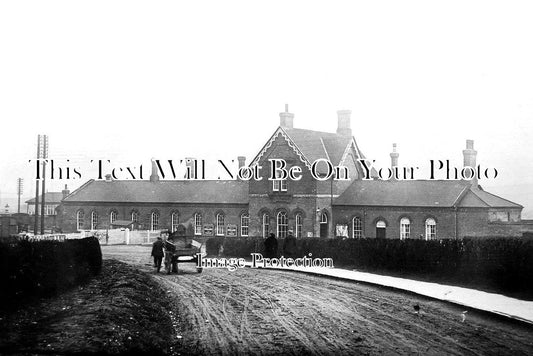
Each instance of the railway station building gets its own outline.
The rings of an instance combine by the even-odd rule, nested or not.
[[[352,133],[350,110],[337,111],[337,130],[333,133],[294,128],[294,116],[287,108],[280,115],[280,124],[248,166],[268,167],[271,159],[283,159],[289,168],[297,165],[303,167],[300,180],[268,180],[269,169],[262,169],[262,180],[161,180],[154,163],[150,180],[90,180],[64,198],[57,209],[57,220],[64,233],[82,230],[106,229],[116,221],[133,221],[132,228],[150,230],[168,229],[175,232],[179,224],[185,225],[189,233],[197,236],[264,237],[271,231],[283,239],[291,229],[298,238],[317,237],[428,239],[479,237],[521,236],[523,227],[521,220],[522,206],[485,191],[475,180],[435,180],[365,179],[365,171],[358,160],[365,159]],[[317,165],[313,173],[313,162],[329,162],[334,166],[347,167],[348,177],[343,180],[325,179],[329,173],[326,164]],[[469,140],[463,152],[465,166],[476,167],[476,153],[473,141]],[[391,157],[391,167],[397,166],[398,154],[394,148]],[[239,157],[239,166],[245,165],[245,157]]]

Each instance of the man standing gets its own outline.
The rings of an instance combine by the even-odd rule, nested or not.
[[[167,274],[173,273],[177,273],[178,272],[177,261],[177,256],[175,256],[175,253],[177,248],[174,242],[174,238],[173,236],[169,236],[166,240],[164,244],[165,256],[165,267],[167,271]]]
[[[268,238],[264,240],[264,249],[265,257],[268,258],[273,258],[277,257],[278,243],[274,233],[270,233]]]
[[[285,239],[283,247],[283,256],[289,258],[294,258],[296,254],[296,239],[293,234],[293,230],[288,230],[288,235]]]
[[[151,255],[153,257],[154,261],[154,266],[156,269],[157,273],[159,273],[161,266],[162,260],[164,255],[163,248],[163,242],[161,237],[160,235],[154,243],[153,243]]]

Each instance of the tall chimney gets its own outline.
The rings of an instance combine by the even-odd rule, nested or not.
[[[391,160],[391,168],[393,169],[398,166],[398,160],[399,154],[397,151],[397,144],[395,143],[393,143],[393,150],[390,154]]]
[[[243,167],[244,165],[245,167],[245,163],[246,157],[244,156],[239,156],[237,157],[238,161],[238,167],[239,169]]]
[[[189,158],[185,158],[186,165],[186,169],[185,178],[188,179],[195,179],[197,178],[196,165],[196,161],[194,158],[188,157]]]
[[[351,123],[351,110],[339,110],[338,112],[337,110],[338,119],[338,123],[337,134],[345,136],[352,136]]]
[[[154,158],[153,157],[151,161],[152,167],[152,171],[150,177],[150,181],[153,182],[158,182],[160,178],[158,174],[157,166],[156,162]]]
[[[63,191],[62,189],[62,199],[64,199],[70,194],[70,190],[69,192],[68,188],[66,183]]]
[[[466,140],[466,149],[463,150],[464,163],[464,167],[471,167],[475,172],[476,166],[476,160],[477,152],[474,148],[474,140]],[[475,185],[477,185],[477,179],[474,173],[474,178],[470,181]]]
[[[280,126],[284,128],[287,128],[292,129],[293,127],[294,114],[288,112],[288,104],[285,104],[285,112],[280,113]]]

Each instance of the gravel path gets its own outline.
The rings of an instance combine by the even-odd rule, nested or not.
[[[533,329],[515,322],[509,322],[472,310],[468,311],[466,320],[462,323],[461,309],[453,305],[383,288],[284,271],[242,269],[232,272],[222,269],[208,269],[199,275],[192,264],[180,264],[180,273],[176,275],[156,275],[149,265],[149,248],[134,246],[105,246],[103,250],[105,258],[114,258],[143,267],[152,274],[175,299],[179,322],[178,330],[184,353],[215,354],[382,354],[522,355],[533,354]],[[413,307],[416,303],[421,307],[418,315]]]

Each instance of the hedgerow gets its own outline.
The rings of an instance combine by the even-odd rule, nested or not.
[[[429,241],[414,239],[333,239],[305,238],[297,240],[297,256],[308,256],[310,252],[313,257],[331,257],[337,267],[347,266],[351,268],[369,271],[376,271],[395,274],[407,274],[413,276],[433,277],[463,284],[483,285],[503,291],[525,293],[533,296],[533,239],[504,238],[447,240],[435,240]],[[249,258],[252,252],[263,252],[263,238],[226,238],[218,237],[207,240],[207,252],[211,255],[218,255],[222,245],[224,256]],[[283,255],[283,239],[278,239],[278,256]]]
[[[100,273],[102,265],[102,255],[98,240],[92,236],[88,238],[62,241],[36,241],[22,240],[0,241],[0,286],[0,302],[6,302],[11,301],[15,298],[24,298],[32,296],[42,296],[49,295],[79,284]]]

